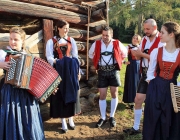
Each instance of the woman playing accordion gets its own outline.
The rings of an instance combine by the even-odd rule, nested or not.
[[[38,102],[32,94],[28,93],[28,91],[24,89],[18,88],[15,87],[10,84],[5,84],[3,79],[0,83],[4,83],[1,87],[0,98],[0,139],[3,140],[14,140],[24,139],[40,140],[45,140],[43,126]],[[20,27],[14,27],[10,29],[10,36],[9,43],[10,47],[8,48],[12,51],[22,51],[26,34],[25,33]],[[0,50],[0,68],[4,69],[5,71],[9,69],[10,67],[10,61],[8,60],[8,56],[6,52],[3,51],[5,50]],[[6,62],[4,62],[5,60],[6,58]]]

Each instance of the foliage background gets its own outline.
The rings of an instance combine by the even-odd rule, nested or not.
[[[121,40],[121,42],[125,42],[130,43],[131,41],[132,36],[136,33],[142,36],[143,36],[142,24],[146,19],[151,18],[155,19],[157,22],[158,26],[158,30],[160,30],[162,24],[168,21],[174,21],[179,23],[180,25],[180,1],[178,0],[110,0],[109,7],[109,22],[110,26],[114,29],[114,38]]]

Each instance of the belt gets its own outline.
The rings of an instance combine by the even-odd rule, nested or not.
[[[118,66],[119,67],[117,63],[115,64],[102,66],[98,65],[100,66],[98,66],[99,70],[106,71],[111,71],[115,69],[118,70]]]

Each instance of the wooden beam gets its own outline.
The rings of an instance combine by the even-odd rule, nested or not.
[[[46,57],[45,51],[46,53],[45,49],[46,51],[46,45],[47,41],[53,37],[53,21],[52,20],[44,19],[43,20],[43,26],[44,40],[44,53]]]
[[[87,14],[87,8],[80,5],[71,3],[66,1],[61,0],[59,1],[54,1],[50,0],[52,1],[46,0],[41,1],[39,0],[15,0],[17,1],[29,3],[40,5],[51,7],[52,7],[65,10],[74,12],[76,13]]]
[[[86,40],[87,38],[87,31],[86,30],[82,30],[74,29],[70,28],[68,34],[70,36],[76,39],[82,39]],[[96,35],[94,32],[90,31],[89,34],[90,37],[92,37]]]
[[[66,0],[66,1],[78,4],[81,4],[81,2],[85,2],[98,1],[96,0]]]
[[[15,13],[13,14],[24,15],[34,17],[44,18],[51,19],[60,20],[58,19],[63,19],[70,23],[85,24],[87,24],[87,16],[85,15],[79,14],[72,12],[60,9],[44,6],[37,5],[33,4],[26,3],[8,0],[0,0],[0,12]]]
[[[99,20],[105,20],[106,18],[107,13],[106,15],[106,9],[99,9],[93,12],[92,13],[91,18],[96,21]]]
[[[32,35],[28,38],[25,40],[25,44],[27,51],[29,49],[39,42],[43,39],[43,32],[41,29],[40,31]]]
[[[106,24],[106,21],[104,20],[99,20],[101,21],[91,22],[89,26],[92,27],[93,27]],[[86,25],[87,27],[87,24]]]

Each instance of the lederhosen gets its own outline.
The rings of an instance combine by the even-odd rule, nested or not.
[[[147,74],[148,66],[147,67],[143,61],[143,58],[141,58],[140,67],[141,77],[138,85],[137,92],[137,93],[146,94],[147,89],[148,85],[147,81],[146,83]],[[142,44],[142,52],[150,55],[150,53],[151,53],[153,49],[157,48],[160,41],[159,35],[158,38],[157,36],[153,44],[150,48],[151,49],[144,49],[147,41],[144,37]],[[142,67],[142,64],[143,62],[145,67]]]
[[[115,54],[114,46],[111,52],[105,51],[107,52],[101,52],[100,50],[100,56],[99,63],[97,67],[98,71],[98,88],[104,88],[109,86],[113,86],[116,87],[120,86],[120,69],[118,63],[115,63],[114,52]],[[109,55],[111,56],[108,62],[107,62],[102,58],[105,56],[109,56]],[[109,65],[109,63],[111,60],[111,59],[113,60],[113,64]],[[107,65],[103,66],[101,63],[102,61]]]
[[[61,93],[61,88],[60,90],[61,85],[59,87],[59,89],[55,95],[51,95],[50,100],[50,117],[57,118],[67,118],[75,115],[80,113],[81,111],[80,102],[79,98],[80,90],[77,91],[77,94],[76,103],[72,102],[73,103],[67,103],[66,105],[64,98],[64,93]],[[59,41],[54,38],[52,38],[54,45],[54,49],[53,54],[54,52],[54,58],[56,58],[62,60],[64,56],[70,57],[71,55],[72,46],[71,45],[70,37],[67,38],[69,39],[62,38],[64,39],[68,42],[67,46],[63,46],[59,48],[57,48],[56,44]],[[64,81],[62,78],[62,80],[60,84],[62,84],[64,83],[61,83],[66,81],[66,78]],[[56,65],[54,65],[54,66],[57,71]],[[58,73],[60,73],[59,70]],[[64,67],[66,66],[61,66]],[[71,88],[70,86],[69,88]]]
[[[144,116],[143,129],[143,140],[179,140],[180,138],[180,113],[176,113],[174,112],[172,102],[170,88],[170,84],[171,82],[175,84],[177,84],[177,78],[179,74],[180,70],[180,51],[178,54],[175,62],[170,62],[164,61],[162,60],[163,52],[163,48],[165,47],[162,47],[158,49],[157,62],[157,66],[156,70],[157,72],[157,76],[153,79],[150,82],[148,86],[145,104]]]

